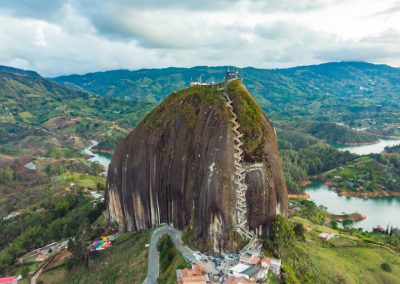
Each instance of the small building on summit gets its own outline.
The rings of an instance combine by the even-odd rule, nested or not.
[[[226,72],[225,81],[230,82],[228,81],[239,79],[238,73],[239,75],[238,69],[234,70],[229,70],[229,68]]]
[[[191,87],[196,86],[206,86],[211,84],[208,83],[200,82],[196,81],[191,81],[189,86]]]
[[[202,82],[202,80],[201,75],[198,79],[198,81],[193,81],[191,80],[189,85],[190,87],[197,86],[203,86],[212,85],[213,83],[213,81],[210,85],[210,83]]]

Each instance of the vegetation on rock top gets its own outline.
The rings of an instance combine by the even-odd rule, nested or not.
[[[219,111],[221,115],[224,113],[224,101],[222,96],[222,92],[218,90],[218,86],[194,86],[174,93],[169,96],[159,105],[147,115],[143,121],[143,123],[149,122],[150,126],[158,128],[168,124],[171,121],[180,116],[191,129],[195,126],[200,106],[215,107]]]
[[[228,85],[228,94],[233,101],[235,114],[238,116],[238,121],[240,125],[239,131],[243,134],[243,139],[244,143],[243,147],[244,153],[244,159],[250,162],[259,160],[261,159],[262,147],[264,143],[264,139],[271,140],[271,133],[272,127],[269,132],[261,121],[267,120],[262,110],[254,99],[239,80],[233,80]]]

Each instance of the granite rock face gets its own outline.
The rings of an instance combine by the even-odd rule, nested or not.
[[[191,236],[210,244],[210,248],[217,250],[232,250],[235,244],[231,241],[235,224],[235,206],[234,163],[233,134],[230,122],[231,115],[222,96],[221,86],[195,86],[170,95],[133,130],[116,149],[109,167],[107,180],[106,199],[110,219],[116,222],[120,230],[135,231],[156,226],[162,223],[172,223],[176,227],[182,229],[190,227]],[[239,80],[229,83],[228,90],[243,133],[244,151],[243,162],[247,169],[246,180],[248,187],[247,194],[248,222],[250,229],[261,235],[267,235],[270,223],[277,214],[287,215],[287,191],[279,158],[276,137],[273,127],[254,100]]]

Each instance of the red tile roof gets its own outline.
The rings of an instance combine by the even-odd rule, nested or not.
[[[13,284],[17,282],[15,282],[16,278],[15,276],[11,277],[0,278],[0,284]]]
[[[271,263],[271,258],[265,257],[263,257],[260,262],[263,262],[268,264],[269,266]]]
[[[198,284],[202,283],[206,283],[206,272],[205,268],[203,264],[199,264],[197,265],[192,267],[192,269],[183,269],[181,270],[182,274],[181,278],[177,278],[177,282],[180,284],[191,283]]]

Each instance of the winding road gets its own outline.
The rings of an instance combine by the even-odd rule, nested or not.
[[[143,283],[146,284],[156,284],[159,276],[159,253],[157,247],[157,245],[160,239],[164,234],[168,234],[173,242],[175,246],[179,251],[189,262],[196,263],[200,263],[193,255],[193,251],[188,247],[183,245],[181,239],[181,232],[171,227],[165,225],[157,229],[152,233],[150,245],[149,250],[148,265],[148,269],[147,276]]]

